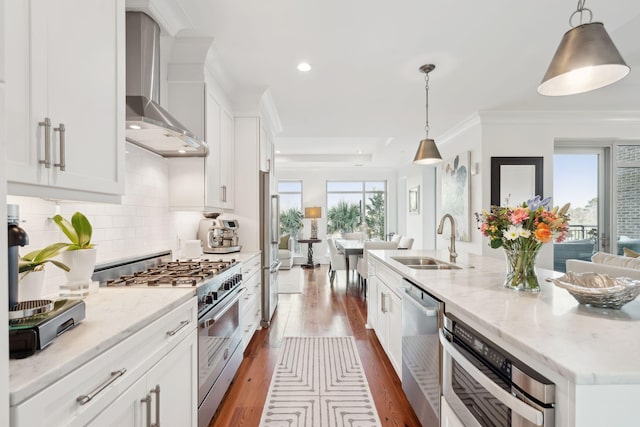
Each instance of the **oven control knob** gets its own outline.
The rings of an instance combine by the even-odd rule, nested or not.
[[[202,297],[202,302],[206,304],[212,304],[213,302],[213,297],[211,294],[207,294]]]
[[[230,290],[232,288],[232,284],[231,279],[230,281],[229,279],[224,282],[224,289],[226,290]]]

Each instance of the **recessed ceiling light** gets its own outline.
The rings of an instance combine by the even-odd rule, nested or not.
[[[276,150],[275,152],[276,154],[280,154],[282,152],[280,150]]]
[[[130,129],[139,130],[141,129],[141,126],[137,125],[132,125],[134,124],[130,125],[129,126]]]
[[[179,148],[178,153],[182,154],[186,153],[186,150],[184,149],[180,149]]]
[[[302,72],[306,72],[310,71],[312,67],[311,66],[309,63],[305,62],[302,62],[297,65],[297,69]]]

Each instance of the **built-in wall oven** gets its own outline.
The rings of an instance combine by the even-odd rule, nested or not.
[[[403,279],[402,329],[402,387],[416,415],[423,426],[439,426],[440,408],[441,383],[440,379],[441,349],[438,338],[442,312],[444,307],[443,303],[410,281]]]
[[[477,426],[525,426],[554,426],[555,385],[546,378],[539,374],[449,313],[443,315],[443,328],[440,333],[440,339],[443,349],[443,395],[446,402],[463,424],[468,427]]]

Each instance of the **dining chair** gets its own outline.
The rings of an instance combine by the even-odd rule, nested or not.
[[[343,235],[343,239],[346,240],[362,240],[363,238],[363,233],[361,232],[351,232],[349,233],[344,233]]]
[[[395,242],[399,242],[401,240],[402,236],[398,234],[394,234],[391,238],[390,241]]]
[[[336,276],[336,271],[341,270],[346,271],[346,260],[344,255],[339,252],[333,239],[327,239],[328,243],[329,252],[330,260],[330,272],[329,274],[331,287],[333,285],[333,281]]]
[[[358,282],[362,284],[366,290],[366,281],[368,273],[368,250],[391,250],[398,249],[398,242],[391,241],[387,242],[382,241],[380,242],[366,241],[368,242],[364,242],[363,251],[363,256],[359,258],[356,269],[358,274]]]
[[[403,236],[399,241],[397,247],[397,249],[404,249],[408,250],[412,248],[414,242],[414,238],[406,236]]]

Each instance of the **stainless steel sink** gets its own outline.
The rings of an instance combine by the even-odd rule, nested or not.
[[[449,263],[434,258],[428,257],[390,257],[394,260],[410,268],[424,270],[448,270],[461,269],[462,267]]]

